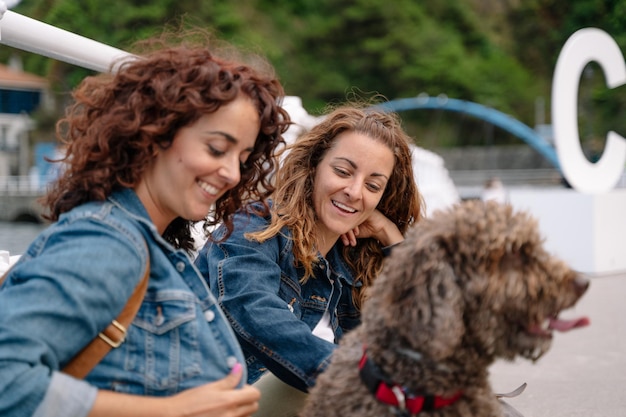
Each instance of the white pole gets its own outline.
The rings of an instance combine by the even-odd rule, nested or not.
[[[6,5],[0,1],[0,43],[9,46],[45,56],[99,72],[107,72],[116,69],[111,67],[114,61],[118,64],[118,59],[133,56],[129,53],[124,51],[47,24],[24,16],[6,9]]]

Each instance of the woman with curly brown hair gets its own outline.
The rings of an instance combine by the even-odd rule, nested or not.
[[[44,198],[52,224],[37,237],[6,276],[0,295],[0,416],[248,416],[258,408],[259,391],[247,384],[244,357],[226,318],[187,254],[192,248],[190,223],[210,217],[209,224],[223,222],[227,235],[232,226],[232,215],[245,199],[265,199],[273,189],[269,177],[274,168],[274,151],[290,121],[280,104],[284,91],[269,66],[247,65],[242,58],[227,57],[204,43],[165,44],[157,40],[151,51],[123,61],[114,74],[88,77],[72,92],[75,100],[58,126],[59,136],[65,146],[64,171]],[[123,343],[110,351],[83,379],[61,372],[88,342],[107,335],[105,330],[125,306],[146,270],[149,274],[146,293]]]
[[[298,406],[297,393],[272,393],[275,385],[264,381],[275,376],[291,387],[305,393],[314,384],[317,375],[324,370],[340,338],[360,322],[359,309],[367,295],[367,291],[381,269],[385,252],[392,246],[402,241],[407,228],[421,217],[421,199],[413,177],[409,138],[403,130],[397,115],[355,105],[347,105],[335,109],[291,146],[278,171],[270,209],[261,203],[251,205],[235,214],[235,228],[227,238],[228,228],[218,229],[200,252],[196,262],[230,321],[243,348],[249,372],[248,382],[257,384],[262,391],[260,415],[291,415]],[[294,398],[295,406],[285,399]],[[267,411],[264,405],[277,407]]]

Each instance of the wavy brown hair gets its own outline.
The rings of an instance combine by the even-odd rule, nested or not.
[[[409,226],[422,217],[422,200],[414,179],[410,146],[412,139],[404,132],[397,114],[369,108],[364,105],[347,104],[337,108],[326,116],[323,121],[304,134],[290,147],[276,178],[276,185],[271,212],[271,224],[264,231],[247,234],[251,238],[261,242],[275,236],[285,225],[292,231],[295,259],[305,268],[305,275],[300,281],[305,282],[312,274],[317,257],[315,230],[317,218],[312,199],[316,167],[335,143],[336,137],[342,133],[352,131],[366,135],[386,145],[393,152],[395,159],[393,170],[377,209],[397,225],[403,235]],[[346,246],[343,251],[344,258],[355,274],[356,281],[363,284],[362,288],[355,287],[354,300],[358,309],[362,305],[367,289],[381,270],[384,256],[379,242],[372,238],[358,239],[356,247]]]
[[[289,116],[280,106],[284,91],[267,60],[256,54],[245,55],[199,30],[194,30],[192,35],[179,34],[177,44],[171,44],[173,38],[167,35],[141,42],[135,46],[146,51],[114,64],[115,73],[88,77],[71,93],[74,101],[66,110],[65,117],[57,123],[57,135],[65,149],[63,172],[42,200],[48,210],[47,219],[54,221],[62,214],[85,202],[105,200],[115,189],[135,187],[159,149],[169,148],[178,130],[195,122],[203,115],[214,112],[241,94],[250,98],[257,108],[261,123],[253,151],[242,169],[240,182],[216,202],[214,213],[206,220],[205,229],[222,222],[232,231],[232,215],[244,200],[265,200],[273,190],[271,175],[275,168],[274,149],[283,142],[282,135],[290,122]],[[177,247],[192,251],[191,221],[177,217],[166,229],[164,237]]]

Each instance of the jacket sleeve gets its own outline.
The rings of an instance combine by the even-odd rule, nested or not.
[[[0,414],[4,417],[21,417],[34,415],[82,417],[86,415],[95,397],[95,388],[81,381],[58,372],[114,318],[118,315],[131,293],[144,266],[135,246],[110,227],[84,222],[76,228],[71,226],[35,241],[10,272],[0,292],[0,394]],[[55,408],[45,405],[66,401],[67,408],[55,414]]]
[[[311,329],[292,312],[287,301],[280,297],[281,281],[281,269],[278,261],[281,249],[278,236],[262,243],[250,241],[244,237],[245,233],[262,229],[267,225],[264,218],[254,215],[238,214],[235,218],[235,230],[226,241],[207,244],[200,252],[199,256],[207,259],[197,261],[203,264],[208,272],[209,285],[229,320],[246,354],[252,354],[259,360],[274,374],[288,384],[304,392],[313,385],[318,374],[325,369],[336,346],[313,335]],[[291,281],[288,285],[298,285]]]
[[[35,411],[32,417],[83,416],[88,415],[95,401],[98,389],[84,381],[76,379],[61,372],[55,371],[52,375],[51,381],[48,387],[44,398]]]

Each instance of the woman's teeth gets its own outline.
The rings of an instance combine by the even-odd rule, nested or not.
[[[198,183],[201,188],[208,193],[213,195],[217,195],[219,193],[219,189],[205,182],[203,182],[199,181]]]
[[[332,202],[334,206],[335,206],[341,209],[342,210],[352,213],[356,213],[356,209],[349,207],[343,204],[333,200]]]

